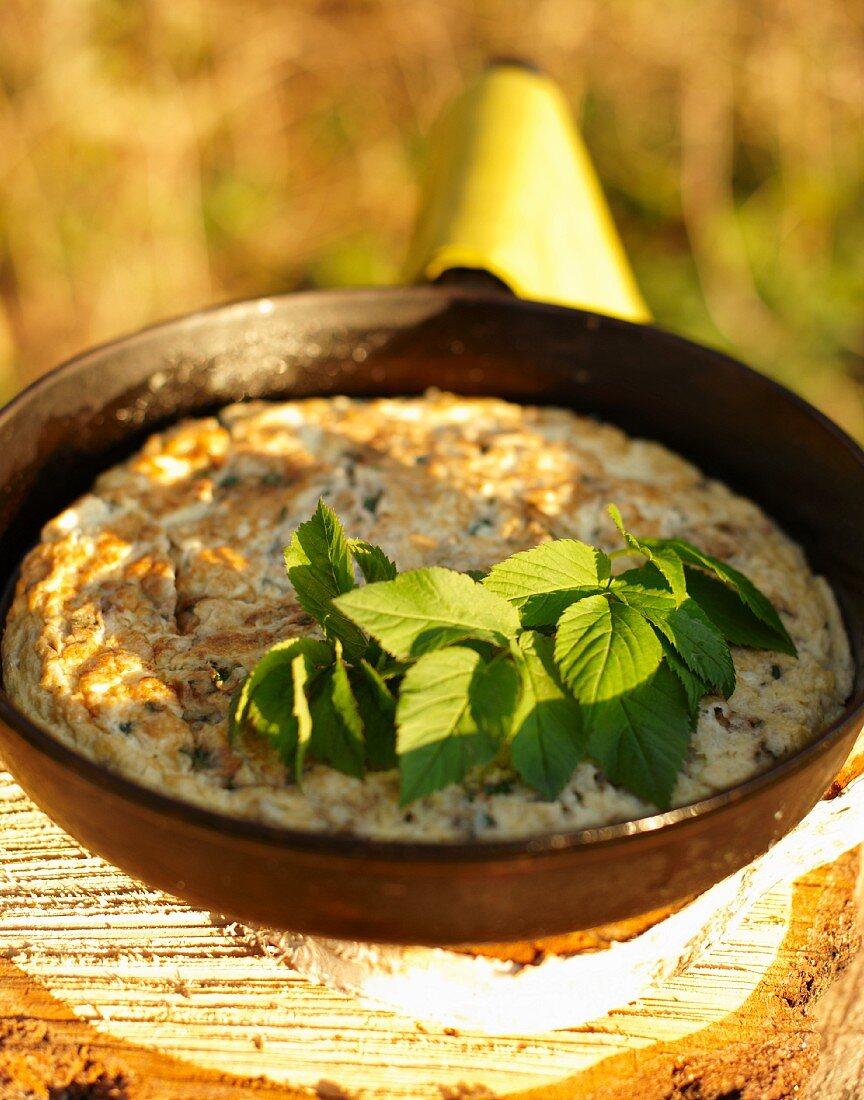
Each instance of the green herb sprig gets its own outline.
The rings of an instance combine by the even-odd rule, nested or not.
[[[668,807],[676,777],[685,758],[703,695],[731,696],[736,678],[728,643],[797,655],[794,644],[770,601],[739,571],[680,539],[640,539],[626,530],[617,507],[608,508],[625,545],[611,554],[576,540],[559,539],[516,554],[481,575],[434,567],[401,572],[378,546],[347,537],[336,514],[321,500],[313,516],[296,530],[285,552],[286,568],[301,607],[319,623],[325,639],[300,638],[279,643],[266,653],[233,696],[228,736],[262,736],[272,743],[299,784],[306,761],[312,759],[359,778],[369,770],[399,767],[402,805],[462,780],[471,769],[494,762],[514,771],[546,800],[558,796],[582,758],[592,759],[611,781],[661,808]],[[641,563],[613,577],[611,560],[621,555]]]

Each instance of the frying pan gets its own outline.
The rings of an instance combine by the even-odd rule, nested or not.
[[[309,933],[380,942],[439,944],[526,939],[589,927],[673,903],[713,884],[766,850],[809,811],[838,772],[861,726],[864,694],[864,454],[854,442],[798,396],[724,355],[619,315],[646,318],[558,94],[543,77],[508,64],[488,71],[461,102],[431,181],[413,255],[415,271],[436,274],[453,267],[483,268],[528,296],[588,302],[587,310],[518,299],[499,286],[442,285],[303,293],[230,304],[179,318],[85,353],[40,379],[0,412],[0,574],[10,582],[41,526],[89,486],[96,474],[136,449],[148,434],[180,416],[199,415],[238,399],[343,394],[361,397],[421,393],[428,387],[574,408],[665,444],[756,501],[805,547],[813,568],[829,578],[841,606],[856,665],[854,695],[841,718],[804,750],[743,784],[701,802],[634,822],[517,840],[420,844],[302,833],[222,816],[145,789],[74,753],[37,726],[0,694],[0,751],[25,790],[57,823],[91,849],[145,882],[233,918]]]

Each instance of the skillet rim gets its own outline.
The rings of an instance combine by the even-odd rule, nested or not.
[[[482,863],[610,847],[637,836],[679,829],[695,819],[705,820],[802,770],[848,735],[849,725],[864,721],[864,685],[814,741],[756,776],[707,798],[654,815],[616,824],[496,841],[400,841],[290,829],[223,814],[140,785],[76,752],[13,705],[4,688],[0,689],[0,719],[35,750],[76,771],[88,783],[168,819],[179,820],[194,827],[278,847],[340,858],[423,863]],[[454,302],[483,303],[528,312],[580,318],[585,328],[595,331],[603,327],[651,332],[653,339],[675,343],[710,356],[750,378],[809,416],[841,446],[864,472],[864,449],[841,427],[791,389],[725,353],[653,325],[640,324],[593,312],[513,297],[505,291],[451,286],[314,289],[230,300],[156,322],[130,333],[85,349],[34,380],[0,410],[0,429],[15,416],[20,406],[35,399],[61,375],[73,374],[95,356],[133,347],[135,343],[159,335],[161,330],[191,328],[215,319],[217,315],[250,312],[260,321],[274,312],[278,304],[351,299],[357,303],[365,297],[423,299],[442,304]],[[3,600],[0,633],[2,638],[9,601]],[[10,591],[14,574],[1,580]]]

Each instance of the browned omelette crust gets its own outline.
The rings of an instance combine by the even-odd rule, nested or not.
[[[799,648],[799,658],[734,649],[738,686],[731,700],[704,699],[690,757],[672,799],[680,805],[736,783],[804,744],[839,712],[851,685],[851,660],[832,594],[808,569],[801,551],[758,509],[662,447],[565,411],[431,393],[422,398],[357,401],[341,398],[234,405],[215,418],[184,422],[150,439],[139,454],[99,477],[92,492],[46,526],[41,543],[26,558],[5,633],[3,659],[7,689],[21,708],[78,750],[148,786],[225,812],[291,827],[420,840],[516,836],[638,818],[653,808],[609,784],[591,763],[580,764],[558,801],[546,803],[508,774],[486,771],[400,810],[396,772],[374,773],[361,781],[320,766],[309,767],[302,790],[287,782],[283,766],[267,746],[250,739],[234,753],[226,745],[226,713],[232,691],[270,644],[314,628],[297,603],[282,564],[282,548],[322,495],[344,521],[348,533],[378,541],[403,570],[430,564],[476,570],[549,538],[572,537],[610,548],[620,544],[605,508],[618,502],[627,525],[642,535],[685,537],[747,573],[771,597]]]

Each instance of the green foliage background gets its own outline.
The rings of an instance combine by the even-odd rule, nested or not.
[[[225,298],[319,284],[358,284],[395,279],[411,227],[425,133],[438,111],[489,55],[529,55],[560,81],[578,116],[647,300],[661,325],[725,348],[799,389],[862,438],[864,417],[858,384],[864,365],[864,5],[849,0],[498,0],[299,0],[4,0],[0,8],[0,370],[25,381],[74,351],[157,318]]]

